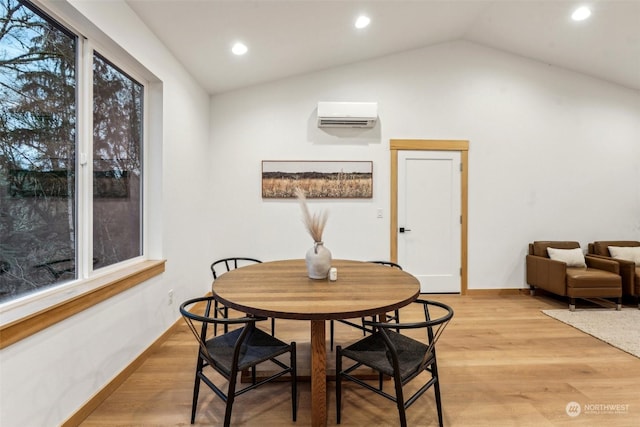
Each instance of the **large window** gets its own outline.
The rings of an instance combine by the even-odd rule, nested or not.
[[[93,270],[142,256],[142,167],[144,86],[108,59],[108,55],[83,47],[86,42],[25,0],[0,0],[0,303],[62,283],[89,277]],[[81,90],[83,81],[92,82],[92,91]],[[81,132],[84,128],[94,132]]]

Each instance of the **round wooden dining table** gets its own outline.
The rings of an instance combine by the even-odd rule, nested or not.
[[[367,262],[344,260],[333,260],[331,265],[337,269],[337,281],[309,279],[305,262],[302,258],[253,264],[223,274],[213,282],[213,297],[226,306],[251,315],[311,321],[311,420],[313,426],[327,426],[327,404],[326,383],[327,373],[326,354],[325,321],[365,317],[389,312],[406,305],[418,298],[420,289],[418,279],[402,270]]]

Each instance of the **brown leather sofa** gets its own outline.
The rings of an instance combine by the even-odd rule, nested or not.
[[[580,243],[572,241],[536,241],[529,244],[529,252],[526,258],[526,272],[527,282],[530,286],[531,294],[535,294],[535,289],[539,288],[558,295],[569,297],[570,301],[569,307],[571,311],[575,311],[575,299],[585,299],[603,304],[605,298],[613,298],[617,300],[616,308],[620,311],[622,293],[621,278],[619,274],[619,264],[615,261],[588,255],[584,257],[586,267],[570,267],[564,262],[551,259],[548,252],[547,248],[566,249],[580,249]]]
[[[588,244],[588,254],[594,256],[617,261],[619,265],[620,273],[622,281],[622,291],[624,295],[635,297],[638,304],[640,310],[640,263],[635,263],[631,261],[621,259],[613,258],[610,253],[608,247],[610,246],[627,247],[636,247],[640,246],[640,241],[596,241]]]

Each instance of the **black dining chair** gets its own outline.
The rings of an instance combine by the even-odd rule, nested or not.
[[[222,274],[244,266],[256,263],[260,263],[263,262],[255,258],[243,257],[230,257],[217,260],[212,263],[210,267],[213,275],[214,281]],[[222,305],[215,301],[214,308],[214,317],[228,318],[228,307]],[[271,317],[271,334],[275,335],[275,319]],[[225,324],[223,333],[227,333],[228,328]],[[217,334],[217,325],[214,325],[214,334]]]
[[[257,322],[267,320],[267,318],[246,316],[237,318],[216,318],[210,316],[214,297],[208,296],[188,300],[181,304],[180,312],[197,341],[199,346],[192,403],[191,424],[195,421],[200,385],[202,381],[226,403],[224,426],[229,426],[234,402],[236,397],[284,375],[291,374],[292,419],[296,422],[297,406],[297,385],[296,342],[288,344],[256,327]],[[269,371],[270,377],[257,381],[256,365],[269,362],[274,365],[275,372]],[[228,386],[226,394],[205,371],[208,366],[227,380]],[[251,369],[251,384],[237,389],[237,373]],[[230,331],[217,337],[207,333],[209,324],[235,328]],[[288,365],[276,357],[289,353],[290,360]]]
[[[336,320],[339,322],[355,328],[363,330],[363,336],[366,336],[366,332],[373,332],[368,328],[366,328],[364,322],[365,318],[363,317],[361,320],[361,324],[357,324],[347,319],[342,319]],[[394,262],[388,261],[369,261],[367,262],[383,265],[390,267],[396,268],[402,271],[402,267],[398,264]],[[386,321],[388,322],[393,321],[399,324],[400,320],[399,315],[399,311],[400,310],[396,309],[393,315],[386,314]],[[334,322],[333,319],[330,323],[330,348],[332,352],[334,348]]]
[[[344,348],[337,346],[336,351],[336,398],[337,424],[341,423],[342,395],[342,380],[351,381],[388,399],[395,402],[399,413],[401,427],[407,427],[406,409],[430,388],[434,388],[439,425],[443,425],[442,407],[435,345],[454,313],[451,307],[440,302],[418,299],[414,303],[422,306],[425,320],[420,322],[391,324],[387,322],[364,321],[366,326],[375,330],[372,334]],[[378,388],[350,374],[355,370],[364,365],[379,373]],[[430,374],[427,382],[406,400],[404,396],[403,387],[425,371]],[[425,329],[424,339],[417,339],[395,332],[396,328],[403,332],[410,330]],[[393,378],[395,393],[391,394],[383,390],[384,376]],[[343,370],[342,358],[350,359],[353,363]]]

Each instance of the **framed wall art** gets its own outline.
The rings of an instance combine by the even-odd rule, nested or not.
[[[268,161],[264,160],[262,164],[262,198],[295,198],[295,188],[303,189],[307,198],[372,198],[373,181],[373,161]]]

